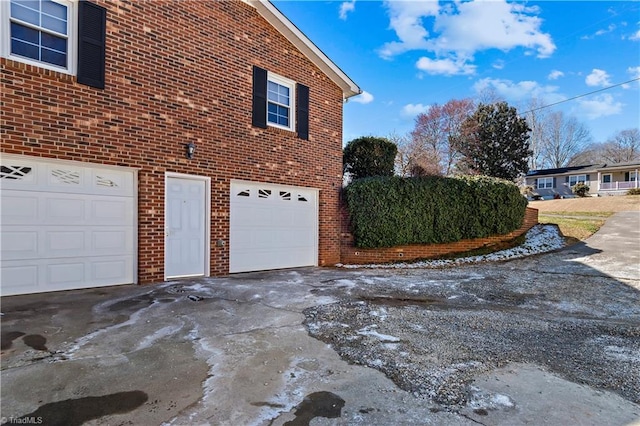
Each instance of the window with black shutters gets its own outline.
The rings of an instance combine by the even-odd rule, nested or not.
[[[309,88],[306,86],[258,67],[253,66],[253,98],[252,125],[261,128],[273,127],[296,132],[300,139],[309,139]]]

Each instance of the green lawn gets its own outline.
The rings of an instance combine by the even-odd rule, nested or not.
[[[606,220],[614,212],[564,212],[560,211],[556,212],[551,211],[539,214],[539,222],[547,224],[557,224],[564,236],[575,242],[584,240],[599,230]]]

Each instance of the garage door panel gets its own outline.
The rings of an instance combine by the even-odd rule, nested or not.
[[[87,248],[85,241],[85,231],[81,230],[63,230],[61,231],[49,231],[45,233],[45,253],[52,253],[52,257],[57,257],[78,255],[82,255]]]
[[[100,231],[95,231],[91,232],[91,245],[96,254],[129,254],[133,252],[131,231],[127,229],[120,229],[122,230]]]
[[[318,220],[317,191],[295,187],[249,182],[233,181],[231,187],[230,248],[230,272],[239,272],[317,265],[317,238]]]
[[[23,294],[129,283],[135,282],[135,231],[136,227],[135,172],[131,169],[106,167],[94,164],[62,161],[23,156],[5,155],[2,159],[2,169],[0,174],[2,217],[2,232],[0,236],[0,254],[2,261],[0,272],[1,295]]]
[[[96,260],[90,264],[92,277],[94,282],[108,284],[113,282],[118,283],[126,283],[127,270],[132,267],[128,258],[116,258],[118,259],[106,260]]]
[[[0,273],[3,295],[26,294],[53,291],[69,290],[81,288],[109,286],[132,283],[133,260],[131,256],[119,256],[101,257],[87,257],[80,259],[40,259],[12,261],[3,261]]]
[[[45,195],[45,203],[46,213],[41,216],[48,224],[57,223],[71,223],[80,224],[86,222],[85,201],[84,199],[79,199],[76,197],[69,197],[61,196],[57,195]]]
[[[38,232],[31,230],[17,231],[2,231],[2,243],[1,252],[3,260],[28,256],[36,257],[38,254]]]
[[[2,225],[8,225],[26,223],[32,223],[37,220],[39,209],[39,199],[31,195],[24,195],[13,193],[11,193],[5,189],[3,184],[2,203],[0,207]]]
[[[49,263],[46,267],[47,283],[53,287],[57,287],[61,285],[68,285],[74,288],[82,285],[86,277],[85,268],[85,263],[76,261],[65,260],[63,261],[59,261],[55,263]]]
[[[3,259],[1,270],[1,277],[3,295],[12,294],[34,293],[39,291],[39,266],[36,264],[24,264],[24,262],[13,262]]]
[[[99,199],[91,201],[91,209],[89,218],[90,224],[111,225],[133,224],[133,200],[128,198],[114,199],[108,200]]]

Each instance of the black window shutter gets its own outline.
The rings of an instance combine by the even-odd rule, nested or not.
[[[77,79],[78,83],[84,84],[93,87],[104,89],[105,85],[106,30],[106,9],[102,7],[83,0],[78,3],[78,58]]]
[[[253,68],[253,86],[252,109],[252,125],[261,128],[267,128],[267,71],[259,67],[255,66]]]
[[[309,140],[309,87],[301,84],[297,84],[296,91],[297,95],[296,110],[296,124],[298,137],[305,140]]]
[[[590,182],[590,176],[588,173],[586,176],[586,181],[589,182]]]
[[[630,174],[629,172],[625,172],[625,178],[624,178],[626,182],[630,181]]]
[[[537,188],[538,184],[538,179],[536,179],[538,178],[534,179],[534,187]]]
[[[557,178],[555,177],[553,177],[553,181],[552,188],[556,188],[556,187],[557,183],[556,185]]]
[[[567,182],[568,184],[569,180],[569,176],[566,176],[565,178],[565,182]]]

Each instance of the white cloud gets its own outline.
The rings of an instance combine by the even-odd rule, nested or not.
[[[632,77],[630,78],[640,78],[640,66],[636,67],[630,67],[627,69],[627,73]]]
[[[556,47],[551,39],[550,35],[540,32],[542,20],[534,15],[539,9],[526,7],[522,4],[514,3],[508,3],[502,0],[483,2],[463,2],[458,5],[458,13],[445,13],[438,15],[433,29],[441,34],[436,41],[436,49],[441,50],[451,50],[472,54],[477,51],[495,48],[506,51],[518,47],[522,47],[536,51],[539,57],[548,57],[554,52]]]
[[[581,39],[586,40],[594,39],[596,37],[604,35],[612,32],[616,29],[616,25],[614,24],[610,24],[606,29],[602,29],[598,30],[594,33],[591,35],[586,35],[581,37]]]
[[[550,80],[556,80],[559,78],[564,76],[564,74],[562,71],[556,70],[552,70],[548,76],[547,78]]]
[[[385,4],[388,9],[388,13],[390,20],[390,28],[394,30],[399,40],[398,42],[390,42],[385,44],[380,50],[380,55],[384,58],[389,58],[395,55],[409,50],[422,49],[428,49],[428,44],[426,40],[429,34],[422,22],[423,18],[437,15],[439,9],[438,2],[431,1],[423,2],[412,2],[386,1]]]
[[[636,41],[640,41],[640,30],[637,31],[628,38],[631,40]]]
[[[565,99],[565,96],[557,92],[558,86],[544,86],[534,81],[521,81],[516,83],[510,80],[496,79],[485,78],[477,81],[472,88],[479,94],[489,90],[494,91],[501,97],[510,102],[515,102],[526,101],[532,98],[544,99],[548,103],[554,103]]]
[[[516,3],[508,3],[504,0],[493,1],[453,2],[419,1],[412,2],[390,1],[385,2],[390,20],[390,28],[396,32],[399,41],[386,43],[379,52],[382,57],[387,58],[411,50],[425,50],[434,52],[437,58],[453,58],[457,62],[471,60],[475,52],[491,49],[499,49],[505,51],[520,47],[536,52],[539,57],[549,57],[556,49],[550,35],[541,31],[542,20],[536,16],[539,9]]]
[[[502,60],[496,60],[492,65],[492,67],[499,70],[504,69],[505,65],[504,61]]]
[[[355,6],[356,0],[351,0],[349,1],[344,1],[340,6],[339,15],[340,19],[345,20],[347,19],[347,16],[349,12],[353,12],[355,10]]]
[[[475,73],[476,66],[468,64],[463,61],[456,61],[449,59],[440,59],[434,60],[426,57],[422,57],[417,62],[415,67],[432,75],[445,75],[449,76],[454,75],[469,75]]]
[[[418,115],[418,114],[425,113],[429,110],[430,106],[429,105],[425,105],[418,103],[420,104],[409,104],[405,105],[402,109],[402,115],[406,117],[414,117]]]
[[[615,102],[613,96],[609,94],[601,94],[603,95],[595,96],[589,99],[584,99],[578,100],[579,108],[582,114],[586,115],[590,119],[594,119],[607,116],[614,115],[621,113],[624,105],[620,102]]]
[[[586,77],[585,82],[588,86],[598,86],[604,87],[611,86],[610,77],[606,71],[598,69],[593,69],[591,73]]]
[[[349,99],[350,100],[357,103],[366,104],[370,103],[374,100],[374,96],[371,93],[364,91],[359,95]]]

